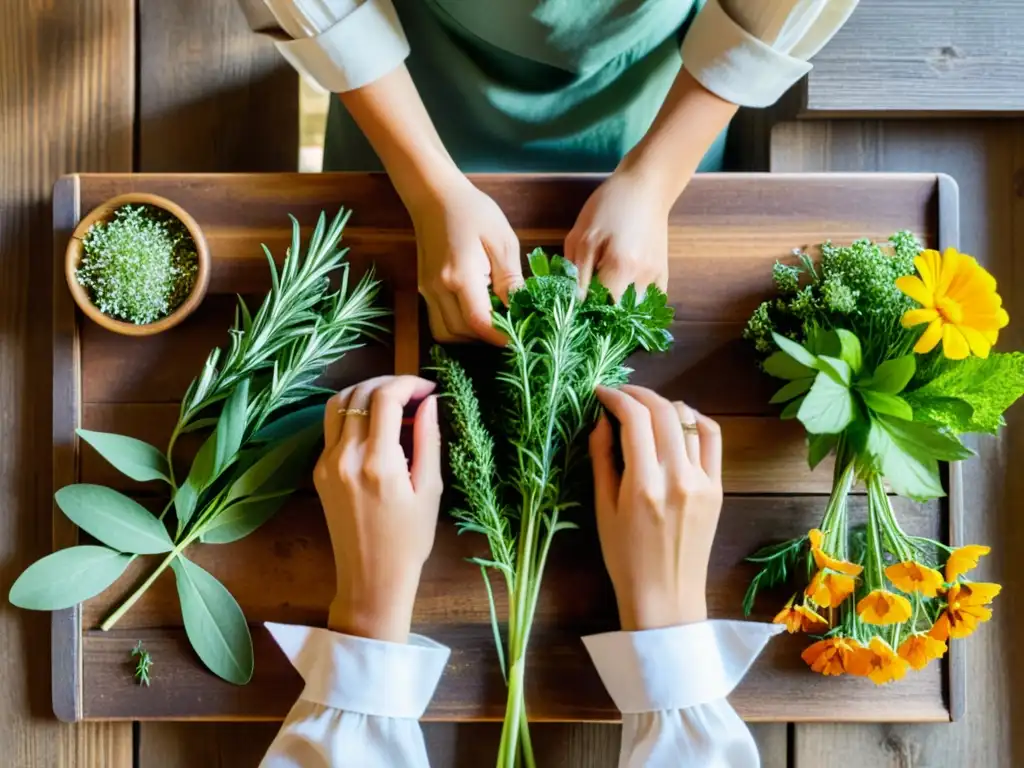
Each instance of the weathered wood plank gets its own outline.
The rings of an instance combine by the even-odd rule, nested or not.
[[[964,643],[967,668],[967,704],[964,718],[950,726],[797,726],[794,745],[795,768],[832,768],[851,763],[894,767],[973,765],[1007,768],[1017,765],[1024,750],[1024,733],[1017,726],[1024,672],[1011,659],[1015,640],[1024,629],[1023,574],[1012,565],[1024,550],[1024,530],[1017,523],[1019,498],[1024,491],[1022,475],[1012,469],[1012,458],[1024,450],[1024,426],[1019,406],[1000,438],[978,441],[979,457],[964,465],[965,509],[964,540],[993,545],[994,551],[977,573],[977,578],[1003,583],[1004,593],[995,606],[995,618]],[[1018,315],[1024,308],[1024,283],[1017,268],[1024,254],[1024,121],[882,122],[878,121],[808,122],[777,127],[773,140],[772,167],[782,171],[910,171],[923,168],[950,173],[960,185],[961,248],[975,255],[995,273],[1011,317],[1011,325],[999,340],[1002,350],[1024,347],[1024,327]]]
[[[86,717],[112,717],[127,711],[141,718],[272,718],[284,715],[301,683],[263,629],[254,626],[257,660],[254,679],[244,690],[215,679],[195,661],[181,629],[173,582],[169,575],[160,578],[111,633],[88,631],[84,640]],[[614,602],[591,521],[583,519],[581,530],[561,537],[550,560],[545,583],[562,587],[543,590],[538,606],[530,674],[531,716],[539,720],[609,720],[617,716],[579,640],[579,636],[616,627]],[[206,546],[190,550],[190,557],[224,583],[254,624],[267,620],[321,624],[332,594],[324,574],[332,570],[331,552],[318,502],[305,496],[246,539],[226,547]],[[424,570],[414,618],[415,629],[453,647],[453,656],[427,716],[432,719],[499,719],[504,707],[503,683],[494,660],[486,594],[463,560],[486,545],[477,537],[457,536],[448,518],[439,529],[433,553]],[[740,713],[751,720],[948,720],[940,664],[908,679],[904,685],[881,690],[864,680],[827,681],[808,672],[798,655],[805,639],[787,636],[774,641],[734,695]],[[741,560],[770,534],[773,539],[789,538],[817,524],[823,509],[821,497],[728,497],[716,543],[708,583],[709,612],[716,617],[739,617],[742,594],[754,569]],[[132,683],[126,652],[140,638],[162,664],[153,676],[163,695],[157,698]],[[146,562],[84,608],[83,625],[94,628],[108,610],[154,562]],[[898,501],[898,508],[909,531],[935,536],[942,528],[937,504],[919,505]],[[770,618],[786,595],[765,595],[757,607],[757,618]],[[259,561],[260,579],[232,564]],[[863,515],[864,501],[855,500],[852,514]],[[499,591],[496,597],[501,612],[506,598]]]
[[[911,113],[1018,112],[1024,110],[1024,92],[1019,85],[1024,66],[1024,52],[1019,44],[1019,32],[1024,26],[1024,4],[1014,0],[861,0],[850,21],[814,59],[814,67],[807,80],[805,112],[822,116],[831,113]]]
[[[237,3],[220,0],[138,0],[139,50],[139,82],[137,171],[165,172],[197,171],[273,171],[296,170],[298,160],[298,76],[266,38],[252,34]]]

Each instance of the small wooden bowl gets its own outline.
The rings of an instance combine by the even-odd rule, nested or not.
[[[195,310],[202,301],[208,288],[210,276],[210,256],[205,238],[195,219],[177,204],[161,196],[145,193],[128,193],[113,197],[89,212],[76,227],[67,246],[65,260],[65,273],[68,286],[75,301],[84,314],[99,325],[113,332],[130,336],[147,336],[162,332],[179,324]],[[160,208],[171,214],[184,225],[194,243],[197,256],[197,274],[191,293],[172,313],[155,322],[141,325],[118,320],[102,313],[92,302],[88,292],[77,280],[76,273],[84,251],[83,240],[91,226],[97,222],[111,220],[114,212],[127,204],[144,204]]]

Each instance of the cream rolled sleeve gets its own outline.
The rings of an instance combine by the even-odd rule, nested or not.
[[[809,60],[835,35],[852,13],[859,0],[708,0],[690,27],[682,46],[683,63],[691,75],[706,88],[720,97],[741,106],[764,107],[773,104],[793,85],[812,69]]]
[[[254,30],[272,35],[279,51],[298,72],[327,91],[341,93],[357,89],[372,83],[400,66],[409,55],[410,46],[391,0],[240,0],[247,19]]]

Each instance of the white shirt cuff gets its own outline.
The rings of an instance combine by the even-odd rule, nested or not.
[[[830,40],[854,10],[858,0],[708,0],[690,27],[682,47],[683,64],[691,75],[706,88],[722,98],[741,106],[764,107],[774,103],[812,67],[807,60]]]
[[[328,23],[325,9],[319,7],[314,15],[312,6],[303,12],[286,16],[284,9],[275,8],[274,12],[282,26],[294,36],[300,29],[310,35],[276,42],[277,48],[295,69],[330,92],[341,93],[365,86],[387,74],[402,64],[409,54],[410,47],[391,0],[367,0],[329,26],[320,30],[320,25]]]
[[[584,637],[583,641],[612,700],[624,715],[667,710],[679,710],[725,698],[734,689],[769,640],[784,629],[781,625],[736,621],[715,620],[686,625],[636,632],[613,632]]]
[[[306,684],[300,699],[338,710],[378,717],[420,719],[429,704],[450,655],[450,649],[419,635],[410,635],[407,645],[339,634],[325,629],[271,623],[265,625]]]

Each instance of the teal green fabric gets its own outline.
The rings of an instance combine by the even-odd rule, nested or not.
[[[464,172],[608,172],[647,131],[681,66],[680,42],[702,0],[393,0],[413,51],[406,64],[444,143]],[[332,99],[325,146],[325,170],[380,170],[380,161],[337,99]],[[725,133],[705,156],[700,171],[721,168]]]

